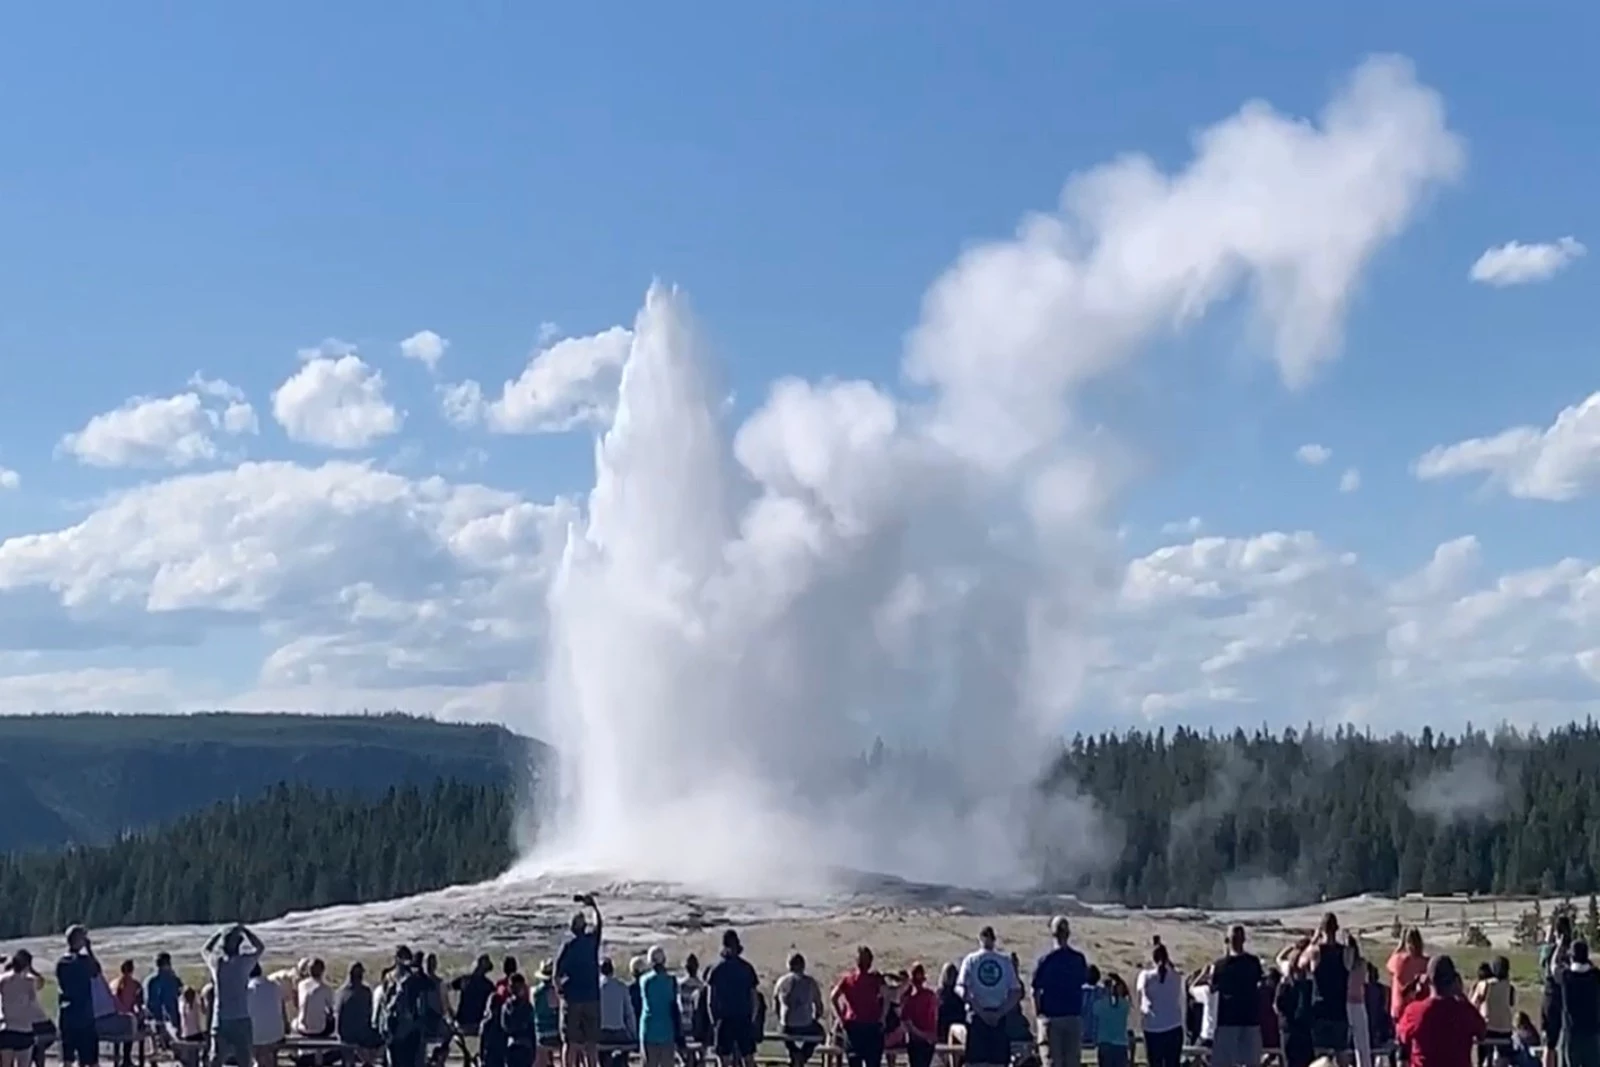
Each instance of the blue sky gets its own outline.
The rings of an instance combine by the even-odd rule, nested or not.
[[[1203,533],[1233,538],[1300,530],[1358,558],[1373,582],[1394,582],[1423,564],[1439,543],[1471,534],[1490,577],[1594,555],[1595,502],[1583,490],[1556,501],[1475,476],[1418,480],[1412,466],[1429,449],[1523,425],[1543,427],[1594,392],[1595,264],[1582,255],[1538,283],[1474,285],[1467,272],[1484,251],[1506,243],[1596,239],[1600,113],[1585,50],[1600,34],[1600,12],[1579,3],[1398,5],[922,3],[474,5],[280,3],[263,9],[36,6],[11,13],[0,39],[0,91],[7,133],[0,151],[0,461],[21,483],[0,495],[0,538],[70,529],[115,492],[181,472],[87,465],[61,450],[61,438],[131,398],[178,395],[195,372],[235,385],[259,415],[259,431],[188,473],[245,457],[321,465],[329,450],[290,438],[271,414],[273,391],[298,369],[297,351],[337,337],[378,370],[405,426],[343,456],[415,477],[470,479],[539,501],[588,487],[592,432],[499,434],[449,424],[436,387],[472,379],[491,393],[525,367],[547,322],[578,338],[630,321],[653,277],[685,288],[744,412],[777,376],[868,378],[892,387],[926,290],[971,243],[1008,238],[1027,212],[1052,208],[1069,176],[1132,151],[1176,171],[1193,155],[1192,134],[1260,98],[1287,115],[1313,116],[1368,54],[1401,53],[1440,96],[1467,155],[1458,179],[1441,182],[1365,266],[1344,319],[1342,353],[1301,390],[1288,390],[1244,322],[1242,298],[1094,389],[1085,408],[1129,444],[1139,467],[1114,516],[1129,559],[1174,542],[1162,526],[1199,516]],[[75,671],[129,671],[130,703],[177,706],[249,692],[288,624],[263,605],[206,604],[220,619],[183,637],[96,638],[67,573],[42,568],[0,584],[16,608],[72,615],[68,652],[11,641],[0,672],[31,679],[0,705],[122,699],[115,686],[78,688]],[[423,690],[396,683],[394,700],[438,711],[443,689],[505,682],[500,660],[435,674]],[[398,341],[426,329],[449,340],[437,372],[397,354]],[[389,692],[368,674],[347,683],[326,663],[306,670],[345,694]],[[1585,620],[1569,626],[1574,654],[1600,644]],[[1332,450],[1319,467],[1295,459],[1309,442]],[[99,590],[122,611],[142,594]],[[1352,468],[1360,489],[1337,489]]]

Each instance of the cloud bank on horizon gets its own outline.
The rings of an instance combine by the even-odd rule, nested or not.
[[[1170,173],[1145,156],[1126,156],[1069,178],[1055,210],[1025,217],[1011,237],[973,245],[929,286],[900,361],[904,390],[876,382],[782,379],[740,424],[692,382],[699,349],[680,299],[655,288],[636,322],[575,338],[549,331],[520,375],[495,386],[452,374],[452,342],[428,328],[379,345],[324,341],[286,362],[282,384],[259,401],[220,378],[174,383],[61,429],[55,461],[132,474],[75,518],[0,541],[0,709],[393,708],[552,727],[546,716],[550,591],[581,547],[613,596],[624,576],[636,650],[660,648],[663,626],[681,640],[769,629],[772,673],[799,695],[873,709],[862,730],[887,729],[929,699],[964,707],[998,699],[1032,730],[1055,730],[1090,712],[1112,722],[1433,724],[1561,721],[1588,710],[1600,689],[1600,564],[1578,558],[1487,574],[1477,537],[1453,537],[1399,578],[1387,578],[1309,529],[1210,534],[1203,515],[1168,523],[1161,546],[1127,557],[1114,534],[1136,444],[1086,414],[1082,394],[1221,305],[1242,301],[1284,389],[1310,392],[1341,351],[1346,317],[1374,258],[1462,174],[1467,156],[1438,96],[1399,58],[1360,65],[1311,123],[1254,102],[1194,135],[1192,158]],[[1537,426],[1493,427],[1413,459],[1417,480],[1469,477],[1512,498],[1571,502],[1600,486],[1600,393]],[[402,442],[425,406],[481,443],[600,428],[600,477],[592,494],[543,497],[370,455],[382,443]],[[1579,260],[1581,243],[1492,247],[1469,271],[1496,288],[1548,279]],[[153,655],[203,646],[217,632],[258,634],[265,648],[251,684],[229,684]],[[1328,492],[1369,495],[1372,467],[1310,442],[1283,460],[1328,478]],[[408,405],[393,396],[404,364],[428,376],[430,393]],[[0,466],[0,500],[33,490],[40,477]],[[772,682],[704,665],[706,676],[746,694]],[[673,516],[643,548],[627,541],[648,514]],[[801,637],[824,630],[853,640],[824,656]],[[981,662],[933,673],[950,648],[967,647]],[[822,685],[799,666],[839,671]]]

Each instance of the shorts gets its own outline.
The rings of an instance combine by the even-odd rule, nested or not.
[[[579,1046],[598,1046],[600,1039],[600,1007],[598,1001],[573,1002],[564,1001],[561,1006],[560,1029],[562,1038],[565,1044]]]
[[[231,1060],[240,1067],[249,1067],[253,1063],[254,1039],[252,1023],[250,1018],[218,1020],[213,1029],[214,1060],[219,1063],[227,1063]]]
[[[1259,1067],[1263,1053],[1260,1026],[1219,1026],[1214,1034],[1210,1060],[1212,1067]]]
[[[31,1030],[25,1031],[3,1030],[0,1034],[0,1050],[18,1052],[32,1049],[34,1045],[34,1036]]]
[[[84,1022],[73,1022],[63,1018],[59,1027],[60,1053],[63,1064],[79,1063],[83,1067],[94,1067],[98,1062],[98,1033],[92,1020]]]
[[[547,1034],[537,1037],[536,1042],[537,1046],[541,1048],[552,1049],[561,1049],[563,1045],[562,1037],[558,1034]]]
[[[1038,1025],[1040,1041],[1046,1048],[1049,1067],[1080,1067],[1082,1055],[1082,1018],[1077,1015],[1040,1019]],[[1249,1067],[1258,1067],[1254,1063]]]
[[[969,1015],[966,1031],[966,1042],[963,1050],[965,1063],[979,1067],[1007,1067],[1011,1062],[1011,1041],[1006,1020],[1002,1019],[994,1023],[987,1022],[978,1015]]]
[[[720,1057],[735,1055],[754,1056],[759,1043],[752,1018],[727,1018],[714,1020],[713,1027],[713,1044],[715,1053]]]

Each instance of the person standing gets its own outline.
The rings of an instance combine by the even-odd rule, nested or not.
[[[101,965],[94,954],[87,928],[75,924],[66,931],[66,951],[56,964],[56,978],[58,990],[58,1028],[63,1066],[94,1067],[98,1062],[98,1035],[93,993],[96,980],[102,977]]]
[[[1539,960],[1543,989],[1541,1008],[1541,1024],[1544,1034],[1544,1067],[1557,1067],[1562,1039],[1565,1012],[1562,1000],[1562,978],[1570,962],[1570,950],[1574,940],[1573,920],[1569,912],[1561,912],[1553,918],[1550,936],[1546,943],[1541,946]]]
[[[1386,967],[1390,980],[1390,1016],[1397,1024],[1409,1004],[1425,996],[1422,983],[1428,973],[1429,963],[1420,929],[1412,927],[1405,931],[1399,944],[1389,958]]]
[[[1353,932],[1347,932],[1345,946],[1345,959],[1348,977],[1346,1005],[1346,1011],[1356,1067],[1373,1067],[1371,1023],[1367,1008],[1367,985],[1369,974],[1369,967],[1362,954],[1359,942]]]
[[[495,984],[489,976],[493,968],[492,959],[485,954],[478,957],[470,974],[456,976],[450,983],[450,989],[455,998],[454,1016],[457,1027],[465,1036],[478,1036],[486,1014],[489,1000],[495,990]]]
[[[754,1058],[761,1036],[755,1023],[760,1011],[759,977],[751,964],[744,959],[742,943],[736,931],[729,929],[724,932],[720,959],[706,974],[705,998],[715,1054],[724,1067],[754,1067]]]
[[[1136,980],[1136,987],[1149,1067],[1178,1067],[1182,1056],[1186,999],[1184,977],[1172,965],[1167,947],[1158,941],[1151,950],[1151,965],[1141,971]]]
[[[1097,1067],[1128,1067],[1130,1060],[1130,1040],[1129,1017],[1131,1005],[1130,991],[1121,976],[1113,972],[1105,977],[1103,987],[1094,1001]]]
[[[832,992],[831,999],[844,1031],[848,1067],[881,1067],[885,1045],[886,989],[883,976],[874,969],[874,957],[870,948],[864,946],[858,949],[855,969],[840,978]]]
[[[1569,961],[1560,976],[1562,1011],[1560,1047],[1560,1067],[1600,1067],[1600,973],[1592,966],[1588,943],[1580,938],[1570,942]]]
[[[1407,1067],[1473,1067],[1476,1048],[1485,1035],[1484,1020],[1464,995],[1459,975],[1450,956],[1442,955],[1430,961],[1421,999],[1413,999],[1396,1025],[1396,1039],[1407,1051]]]
[[[241,1067],[252,1063],[254,1042],[252,1032],[249,987],[253,971],[257,969],[264,947],[260,939],[243,924],[235,923],[214,933],[203,946],[202,957],[211,974],[214,992],[212,1015],[212,1062],[216,1065],[231,1061]]]
[[[801,953],[793,952],[787,961],[788,969],[774,984],[773,997],[777,1009],[779,1029],[783,1036],[791,1067],[805,1067],[817,1047],[826,1037],[823,1022],[825,1007],[819,983],[806,972],[806,959]]]
[[[35,1027],[48,1019],[37,995],[44,980],[34,972],[31,952],[18,948],[6,962],[4,970],[0,972],[0,1067],[26,1067],[30,1063],[35,1041]]]
[[[639,1031],[643,1067],[673,1067],[675,1051],[683,1046],[682,1021],[677,980],[667,968],[665,951],[660,945],[651,947],[647,955],[648,969],[638,983],[640,1004]]]
[[[1083,1020],[1084,987],[1088,976],[1087,959],[1070,944],[1070,923],[1064,916],[1057,916],[1051,920],[1051,932],[1055,945],[1037,961],[1031,981],[1034,1005],[1038,1021],[1038,1040],[1047,1047],[1049,1067],[1080,1067],[1084,1027]]]
[[[1235,924],[1229,929],[1226,953],[1212,965],[1210,988],[1215,997],[1217,1019],[1211,1054],[1212,1067],[1259,1067],[1262,1058],[1261,1011],[1260,988],[1265,978],[1260,959],[1246,949],[1246,931],[1242,925]]]
[[[179,1001],[183,986],[182,980],[173,968],[170,953],[163,951],[155,957],[155,970],[145,982],[145,1005],[151,1021],[158,1024],[168,1024],[175,1028],[179,1026]]]
[[[600,956],[603,931],[603,919],[595,897],[591,893],[578,896],[577,902],[593,911],[593,923],[582,910],[573,915],[570,926],[571,935],[561,949],[554,964],[555,985],[561,1000],[561,1023],[565,1067],[601,1067],[599,1053],[601,1023],[600,1016]]]
[[[1020,979],[1010,957],[996,950],[996,935],[992,926],[984,926],[979,935],[979,948],[965,957],[958,971],[956,989],[966,1009],[966,1027],[965,1062],[973,1067],[1008,1067],[1011,1061],[1011,1042],[1006,1026],[1006,1018],[1022,1003],[1023,991]]]
[[[1339,941],[1339,928],[1336,915],[1329,913],[1324,916],[1316,936],[1302,956],[1301,962],[1311,981],[1311,1016],[1313,1045],[1320,1052],[1331,1050],[1342,1053],[1350,1048],[1350,1029],[1347,1009],[1350,981],[1344,946]]]
[[[906,1035],[906,1050],[910,1067],[931,1067],[938,1042],[938,1021],[939,1003],[937,994],[926,985],[926,972],[923,964],[917,961],[909,971],[909,986],[901,994],[899,1010]]]

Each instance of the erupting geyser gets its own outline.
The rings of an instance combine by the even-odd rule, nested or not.
[[[736,428],[704,364],[684,304],[674,292],[652,287],[632,333],[613,423],[597,447],[594,491],[570,535],[551,596],[545,720],[561,753],[559,814],[531,863],[767,893],[820,887],[840,868],[989,887],[1096,870],[1116,848],[1116,833],[1069,787],[1046,796],[1037,783],[1086,680],[1106,703],[1138,702],[1097,657],[1108,604],[1138,592],[1136,576],[1118,579],[1104,513],[1115,490],[1105,437],[1072,416],[1081,385],[1120,366],[1154,334],[1179,328],[1233,293],[1245,293],[1286,383],[1299,386],[1335,351],[1349,298],[1372,254],[1407,224],[1426,193],[1460,169],[1461,147],[1445,125],[1442,104],[1401,59],[1366,62],[1314,124],[1289,120],[1256,103],[1198,135],[1190,167],[1170,176],[1142,157],[1122,159],[1069,181],[1059,214],[1029,218],[1013,239],[971,248],[929,291],[902,365],[917,399],[900,399],[870,383],[785,380]]]

